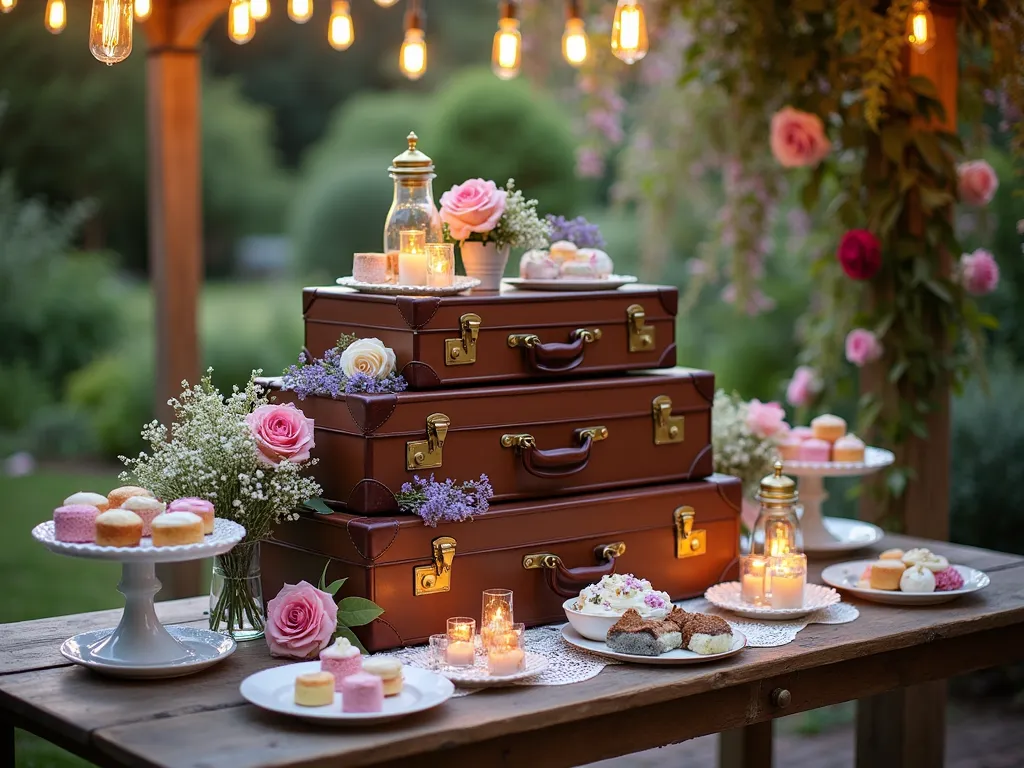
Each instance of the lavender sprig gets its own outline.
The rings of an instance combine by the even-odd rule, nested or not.
[[[345,375],[340,364],[342,352],[355,337],[343,337],[339,342],[339,346],[326,351],[321,359],[309,360],[304,353],[300,353],[297,365],[290,366],[283,374],[282,389],[294,391],[300,400],[312,395],[336,398],[346,394],[390,394],[406,391],[408,384],[402,376],[394,373],[380,379],[359,372],[350,377]]]
[[[472,519],[475,514],[486,512],[494,492],[486,475],[482,474],[478,481],[469,481],[458,483],[450,478],[438,483],[432,473],[427,480],[415,475],[412,482],[404,483],[396,497],[402,511],[420,516],[428,527],[435,527],[439,521],[458,522]]]
[[[552,229],[551,242],[562,240],[571,242],[580,248],[604,248],[606,243],[597,225],[589,223],[582,215],[568,221],[564,216],[556,216],[549,214],[545,217]]]

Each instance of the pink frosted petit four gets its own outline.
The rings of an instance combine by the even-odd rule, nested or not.
[[[333,646],[329,646],[320,653],[321,671],[329,672],[334,676],[336,692],[342,692],[342,681],[349,676],[362,671],[362,659],[360,651],[349,642],[348,638],[338,637]]]
[[[95,542],[96,536],[96,517],[100,514],[98,509],[92,505],[80,504],[72,504],[55,508],[53,515],[56,540],[71,543],[88,543]]]
[[[800,459],[800,451],[803,440],[790,434],[785,437],[778,445],[778,450],[781,457],[784,461],[794,461]]]
[[[134,496],[127,499],[122,503],[120,508],[132,511],[142,519],[143,525],[142,536],[152,536],[152,525],[153,519],[165,511],[166,505],[162,502],[154,498],[146,496]]]
[[[215,509],[213,504],[208,500],[196,497],[184,497],[173,501],[168,505],[167,512],[190,512],[201,518],[203,522],[204,534],[208,535],[214,532]]]
[[[831,444],[827,441],[814,438],[801,442],[799,460],[809,462],[829,462],[831,451]]]
[[[813,430],[809,427],[801,426],[791,428],[789,435],[802,441],[813,438]]]
[[[342,681],[341,689],[342,697],[342,711],[352,713],[373,713],[382,711],[384,698],[382,680],[378,676],[363,672],[359,672],[348,676]]]

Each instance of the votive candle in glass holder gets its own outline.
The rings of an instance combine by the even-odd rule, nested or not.
[[[455,263],[454,250],[454,243],[429,243],[425,245],[426,259],[427,280],[426,285],[434,287],[450,287],[453,283]]]
[[[473,666],[475,662],[475,641],[476,623],[474,619],[469,617],[455,617],[447,619],[447,646],[445,650],[445,659],[447,664],[451,666]]]
[[[423,286],[427,285],[426,233],[422,230],[401,230],[400,235],[400,249],[398,257],[398,281],[399,285],[416,286]]]
[[[428,648],[428,658],[431,668],[435,668],[443,666],[447,663],[446,654],[448,646],[448,638],[447,634],[435,634],[430,636]]]
[[[807,557],[802,554],[787,554],[769,558],[767,572],[770,594],[770,604],[773,609],[779,609],[802,608],[804,603],[804,592],[807,575]]]
[[[525,632],[525,624],[510,624],[507,630],[495,633],[489,637],[489,641],[485,648],[487,655],[487,664],[488,674],[494,676],[505,676],[514,674],[525,670],[525,650],[524,646]]]
[[[760,555],[748,555],[740,557],[741,599],[745,602],[757,605],[762,605],[766,604],[765,591],[765,584],[768,558]]]
[[[495,633],[508,631],[513,622],[513,591],[505,589],[488,589],[483,591],[480,630],[482,645],[486,648],[490,638]]]

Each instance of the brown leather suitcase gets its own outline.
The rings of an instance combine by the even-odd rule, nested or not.
[[[562,603],[609,572],[633,573],[677,599],[700,595],[709,586],[731,576],[738,556],[741,486],[737,478],[715,475],[703,481],[500,505],[469,521],[428,528],[416,516],[360,517],[344,513],[305,516],[277,527],[273,540],[262,546],[262,577],[265,596],[274,597],[284,583],[315,582],[327,564],[327,581],[348,577],[339,595],[370,598],[385,610],[384,615],[356,632],[371,652],[426,641],[431,634],[444,632],[447,616],[479,617],[482,589],[512,588],[516,620],[535,625],[565,620]]]
[[[446,391],[405,392],[395,395],[351,395],[340,398],[308,397],[300,402],[292,392],[276,392],[278,402],[295,402],[315,423],[314,476],[323,487],[324,498],[346,505],[349,512],[361,514],[394,514],[399,510],[394,494],[415,476],[467,481],[486,473],[493,487],[495,502],[696,479],[712,475],[711,422],[714,376],[706,371],[678,368],[615,376]],[[280,380],[269,380],[268,385],[276,388]]]
[[[506,383],[541,378],[670,367],[676,364],[675,327],[679,292],[673,287],[633,285],[614,291],[561,292],[530,292],[507,288],[499,293],[440,297],[362,295],[349,288],[321,287],[304,289],[305,347],[316,358],[335,345],[341,333],[378,338],[396,353],[398,368],[413,390],[465,384]]]

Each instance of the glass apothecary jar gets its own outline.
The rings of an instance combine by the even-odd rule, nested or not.
[[[442,230],[440,216],[433,197],[432,181],[435,177],[433,161],[417,148],[418,138],[414,132],[407,137],[408,149],[394,159],[388,173],[394,181],[394,198],[385,223],[384,234],[384,251],[396,267],[401,244],[401,231],[418,230],[424,231],[426,243],[442,243]]]
[[[774,465],[774,473],[762,479],[759,492],[755,497],[761,507],[752,532],[750,554],[772,557],[803,552],[803,540],[797,512],[798,493],[793,479],[783,475],[783,462],[777,461]]]

